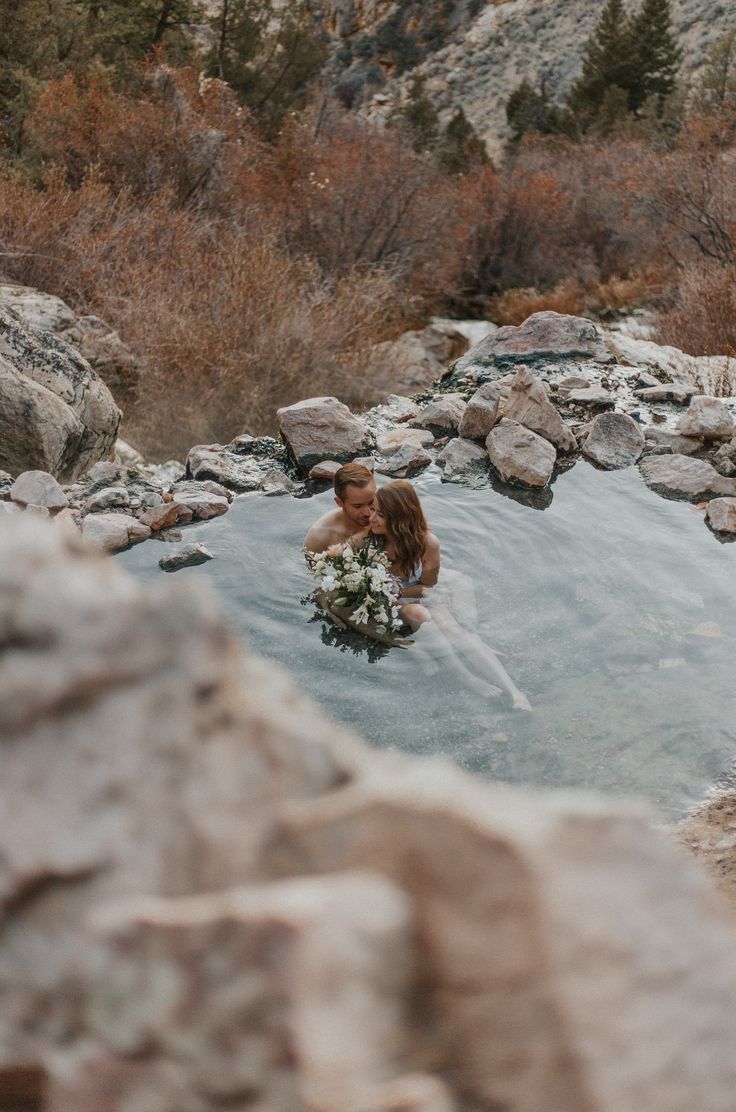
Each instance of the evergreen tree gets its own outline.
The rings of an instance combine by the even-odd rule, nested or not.
[[[568,110],[583,126],[597,114],[607,94],[614,86],[626,91],[627,97],[634,77],[632,70],[631,22],[624,9],[622,0],[607,0],[597,25],[584,50],[581,74],[573,85],[566,102]]]
[[[675,40],[672,32],[669,0],[643,0],[639,13],[632,18],[630,31],[632,46],[632,79],[629,89],[629,107],[633,112],[640,108],[649,97],[656,97],[660,111],[665,99],[673,92],[682,52]]]
[[[395,114],[407,125],[412,138],[413,149],[417,152],[434,149],[439,139],[439,114],[425,91],[425,79],[420,73],[414,73],[411,78],[405,102],[398,108]]]
[[[221,0],[220,10],[211,21],[215,43],[206,60],[207,72],[228,82],[235,90],[241,102],[249,107],[260,120],[268,134],[276,133],[286,110],[303,104],[309,82],[318,74],[327,57],[327,50],[305,0],[291,0],[283,4],[276,0]]]
[[[544,134],[550,134],[560,131],[563,126],[562,111],[547,97],[543,82],[541,90],[536,90],[526,78],[512,93],[506,105],[506,116],[514,140],[518,140],[529,130]]]
[[[442,167],[450,174],[466,174],[473,166],[487,164],[488,158],[486,147],[465,115],[463,108],[459,107],[455,111],[443,130],[438,150],[438,159]]]

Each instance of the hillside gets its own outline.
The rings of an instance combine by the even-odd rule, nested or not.
[[[543,79],[553,97],[563,97],[577,73],[584,44],[595,25],[606,0],[519,0],[481,5],[465,2],[419,4],[414,0],[390,3],[379,0],[324,0],[314,8],[321,10],[325,28],[333,38],[333,63],[339,72],[338,84],[347,98],[365,99],[368,115],[379,120],[390,111],[389,103],[405,83],[409,73],[419,72],[426,77],[426,90],[444,117],[460,105],[493,152],[506,136],[505,104],[511,91],[525,78],[538,85]],[[673,26],[684,51],[683,74],[687,81],[700,66],[709,47],[723,32],[736,27],[736,5],[722,0],[672,0]]]

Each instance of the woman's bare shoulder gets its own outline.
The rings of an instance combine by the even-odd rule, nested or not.
[[[435,534],[431,532],[427,532],[425,540],[425,546],[424,553],[425,559],[429,557],[434,557],[439,558],[440,552],[440,544],[439,540]]]

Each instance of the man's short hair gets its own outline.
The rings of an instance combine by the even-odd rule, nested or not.
[[[366,486],[374,480],[372,472],[362,464],[352,462],[341,466],[335,474],[333,479],[335,496],[342,501],[344,501],[347,486],[352,485],[362,488]]]

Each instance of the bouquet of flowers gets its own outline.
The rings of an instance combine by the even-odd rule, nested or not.
[[[390,630],[399,630],[402,626],[398,605],[399,589],[396,581],[389,572],[389,562],[385,554],[373,544],[368,543],[355,550],[349,544],[335,545],[320,553],[305,552],[310,570],[319,583],[319,589],[330,598],[330,607],[350,609],[350,621],[360,625],[374,622],[376,632],[383,634]]]

